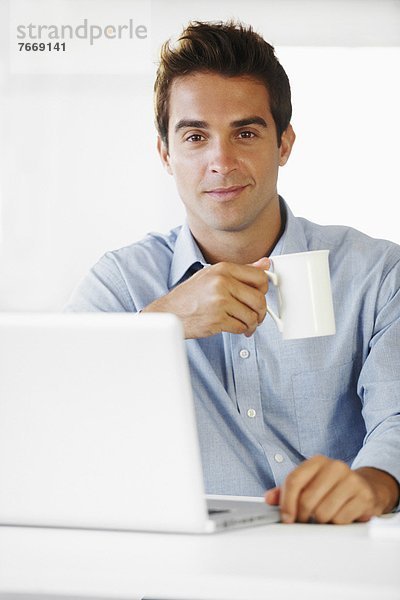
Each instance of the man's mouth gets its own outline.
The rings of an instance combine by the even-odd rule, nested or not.
[[[218,187],[206,191],[205,193],[209,196],[213,197],[214,199],[221,200],[231,200],[239,196],[243,190],[248,186],[246,184],[242,186]]]

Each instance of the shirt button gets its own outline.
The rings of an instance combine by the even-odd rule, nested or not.
[[[248,358],[250,356],[250,352],[246,349],[241,349],[239,353],[239,356],[244,359]]]
[[[275,461],[278,463],[282,463],[284,461],[284,457],[280,453],[276,453],[274,456]]]
[[[248,409],[247,414],[248,417],[250,418],[254,418],[256,415],[256,411],[253,409]]]

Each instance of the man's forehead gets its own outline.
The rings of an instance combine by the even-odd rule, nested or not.
[[[220,112],[225,116],[225,112],[238,112],[231,120],[245,119],[254,114],[269,113],[269,97],[267,88],[263,82],[251,76],[238,76],[230,77],[215,73],[197,72],[176,78],[172,83],[169,95],[169,115],[175,123],[183,119],[195,119],[199,121],[208,121],[209,112],[215,113]]]
[[[251,75],[245,75],[229,76],[218,73],[205,71],[200,71],[175,77],[171,85],[170,94],[188,94],[197,92],[203,90],[206,94],[215,90],[234,89],[246,89],[250,87],[259,88],[259,93],[264,93],[268,95],[268,90],[263,80]]]

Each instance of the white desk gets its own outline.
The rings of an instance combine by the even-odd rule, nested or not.
[[[347,526],[285,525],[278,524],[205,536],[27,528],[0,527],[0,600],[12,598],[14,593],[22,594],[22,598],[70,595],[79,598],[138,598],[144,595],[155,598],[230,600],[390,600],[400,600],[400,541],[369,539],[366,524],[356,524]]]

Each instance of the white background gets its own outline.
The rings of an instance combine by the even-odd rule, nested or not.
[[[211,20],[236,17],[251,25],[273,44],[292,84],[294,113],[292,122],[298,136],[290,162],[281,172],[279,190],[296,214],[324,224],[349,224],[373,236],[386,238],[400,243],[399,205],[399,138],[400,3],[396,0],[353,0],[207,1],[85,0],[52,0],[52,20],[58,3],[61,23],[85,18],[120,23],[130,16],[149,20],[150,42],[138,52],[127,42],[113,40],[108,61],[104,44],[92,48],[91,65],[83,60],[87,48],[68,58],[75,62],[70,73],[16,73],[10,58],[17,42],[13,18],[22,18],[27,5],[34,14],[35,2],[45,20],[46,3],[34,0],[17,3],[0,0],[0,310],[59,310],[80,278],[105,251],[131,243],[150,231],[164,231],[182,222],[184,214],[172,179],[162,170],[155,148],[156,137],[152,111],[152,88],[159,45],[168,37],[176,35],[190,19]],[[118,53],[128,70],[120,72]]]

